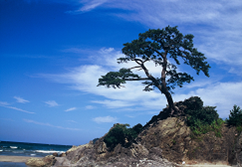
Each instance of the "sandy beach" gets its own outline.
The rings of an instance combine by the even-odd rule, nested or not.
[[[26,162],[28,159],[33,158],[40,158],[41,160],[41,157],[34,157],[20,156],[0,156],[0,162]]]

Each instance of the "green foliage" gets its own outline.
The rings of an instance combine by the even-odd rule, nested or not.
[[[236,130],[240,133],[242,132],[242,126],[238,126],[237,128],[236,126]]]
[[[203,101],[197,96],[192,96],[194,97],[190,97],[187,101],[186,99],[183,104],[187,107],[186,111],[193,110],[199,110],[203,108]]]
[[[222,119],[217,119],[215,122],[215,120],[210,124],[202,124],[201,122],[193,126],[191,126],[191,130],[192,130],[194,135],[197,136],[201,135],[202,134],[206,134],[208,132],[213,131],[215,132],[215,136],[219,137],[223,137],[222,136],[221,132],[222,126],[224,122]]]
[[[185,111],[185,112],[188,116],[187,117],[187,125],[190,126],[191,130],[192,130],[195,136],[200,136],[198,135],[204,134],[210,131],[214,131],[216,136],[219,137],[221,137],[221,129],[224,122],[222,119],[220,119],[218,114],[216,110],[215,109],[216,107],[207,106],[203,107],[203,101],[198,97],[191,97],[190,99],[185,101],[184,103],[187,107]]]
[[[109,88],[110,86],[114,88],[120,88],[121,86],[121,84],[125,84],[127,79],[131,78],[133,79],[137,79],[141,78],[137,75],[132,73],[133,72],[129,69],[128,69],[123,68],[118,71],[120,72],[110,72],[100,78],[99,79],[99,84],[96,86],[107,86]]]
[[[230,110],[230,112],[229,119],[227,121],[228,125],[235,126],[237,127],[242,126],[242,109],[240,109],[240,107],[236,105],[234,105],[232,110]]]
[[[210,125],[211,123],[219,118],[219,116],[216,110],[215,109],[216,107],[207,106],[200,109],[196,110],[188,110],[186,113],[189,115],[188,120],[188,125],[191,126],[196,126],[208,124]]]
[[[109,133],[105,136],[104,141],[108,147],[112,149],[118,144],[120,144],[125,147],[128,147],[138,135],[142,130],[143,128],[144,127],[140,124],[135,125],[133,128],[126,128],[130,126],[127,124],[117,124],[108,132]]]
[[[193,45],[193,40],[194,36],[191,34],[184,35],[178,31],[177,26],[173,27],[168,26],[162,29],[150,29],[144,33],[140,33],[138,38],[129,43],[125,43],[122,51],[124,56],[117,59],[119,63],[126,63],[131,61],[135,63],[135,65],[127,69],[123,68],[116,72],[109,72],[105,75],[100,77],[98,86],[104,86],[108,87],[119,88],[128,81],[141,81],[145,86],[143,90],[148,91],[154,90],[156,87],[163,95],[164,93],[171,109],[176,110],[170,93],[174,93],[171,91],[177,87],[182,87],[184,83],[189,83],[195,79],[192,76],[185,72],[180,72],[177,67],[179,65],[182,63],[189,66],[195,70],[198,76],[201,70],[205,75],[205,76],[209,77],[209,70],[210,66],[206,60],[206,58],[203,53],[199,52]],[[156,66],[161,66],[160,76],[153,76],[150,72],[146,65],[147,62],[152,62]],[[145,77],[135,74],[130,70],[143,70]]]

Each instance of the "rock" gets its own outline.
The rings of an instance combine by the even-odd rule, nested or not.
[[[58,156],[61,157],[65,157],[66,155],[66,153],[62,153]]]
[[[45,162],[47,166],[51,166],[54,165],[56,161],[55,156],[51,155],[49,155],[47,156],[42,159],[43,161],[44,162]]]
[[[30,158],[26,163],[26,165],[38,167],[45,167],[45,163],[40,159],[34,158]]]
[[[241,132],[239,136],[238,133],[235,133],[235,138],[236,138],[234,150],[234,157],[232,163],[233,165],[242,166],[242,134]]]
[[[26,163],[26,165],[37,167],[50,167],[54,165],[56,161],[55,156],[51,155],[49,155],[43,158],[44,159],[30,158]]]
[[[52,154],[53,156],[58,157],[58,153],[56,152]]]
[[[212,162],[226,164],[228,163],[238,165],[242,163],[242,134],[236,133],[236,128],[223,126],[221,132],[221,137],[217,137],[214,132],[210,132],[197,137],[193,135],[190,129],[186,124],[187,115],[182,115],[183,111],[189,107],[198,108],[203,105],[200,101],[196,102],[195,97],[176,104],[182,112],[175,117],[170,117],[166,108],[156,116],[153,116],[151,120],[145,125],[143,130],[133,142],[129,145],[124,145],[118,144],[112,149],[108,148],[104,141],[105,135],[94,142],[92,141],[87,144],[78,146],[74,146],[70,149],[61,157],[56,157],[54,166],[87,166],[110,167],[132,167],[137,166],[141,167],[154,166],[168,166],[166,167],[176,166],[185,162],[185,164],[210,163]],[[126,138],[125,142],[130,143]],[[41,165],[42,162],[37,162]]]

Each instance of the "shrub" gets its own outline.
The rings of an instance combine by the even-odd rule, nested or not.
[[[125,124],[117,124],[108,132],[109,133],[105,136],[104,141],[109,148],[112,149],[118,144],[120,144],[125,147],[127,147],[131,145],[131,144],[141,131],[142,131],[143,127],[141,124],[138,124],[136,125],[132,128],[126,128],[130,126],[131,125]]]
[[[232,110],[230,110],[230,112],[229,119],[227,121],[228,125],[234,126],[239,127],[237,126],[242,126],[242,111],[239,106],[235,105],[234,105]]]
[[[184,111],[187,115],[187,125],[190,126],[190,127],[196,137],[197,136],[203,134],[204,134],[210,131],[214,131],[216,136],[219,137],[221,137],[221,130],[223,122],[223,120],[218,118],[220,117],[215,109],[216,107],[209,106],[203,107],[203,101],[198,97],[192,97],[187,100],[184,101],[184,104],[186,107],[185,111]]]
[[[209,125],[214,121],[216,121],[219,117],[219,116],[216,110],[214,109],[217,107],[206,106],[201,109],[197,110],[188,110],[186,113],[189,115],[188,118],[187,122],[189,126],[195,126],[200,127],[198,126],[209,124]]]
[[[203,108],[203,101],[199,98],[201,97],[195,96],[191,97],[189,99],[185,100],[183,104],[188,108],[185,110],[199,110]]]

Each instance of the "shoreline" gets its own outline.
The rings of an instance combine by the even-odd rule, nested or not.
[[[16,162],[25,163],[28,159],[33,158],[37,158],[41,159],[44,157],[38,157],[24,156],[10,156],[0,155],[0,162]]]

